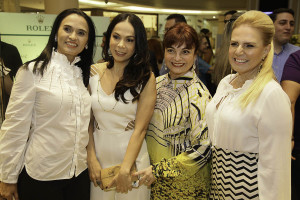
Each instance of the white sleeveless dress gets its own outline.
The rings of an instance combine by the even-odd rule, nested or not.
[[[129,140],[134,129],[134,127],[129,125],[134,122],[137,109],[137,102],[132,103],[133,97],[129,91],[126,91],[124,96],[128,102],[126,105],[122,100],[116,101],[113,93],[108,95],[104,91],[101,86],[99,74],[97,74],[90,78],[90,82],[92,102],[92,110],[95,118],[96,124],[94,128],[94,138],[96,154],[102,168],[106,168],[114,165],[121,164],[125,155]],[[93,183],[91,183],[91,200],[150,200],[150,190],[144,185],[139,187],[138,189],[134,188],[126,194],[117,193],[115,190],[109,191],[104,191],[99,188],[101,187],[94,187]],[[146,168],[150,165],[149,156],[145,140],[144,141],[138,156],[136,160],[137,170],[140,170]]]

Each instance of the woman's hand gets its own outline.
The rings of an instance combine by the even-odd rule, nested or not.
[[[149,187],[156,179],[152,172],[152,166],[149,166],[149,167],[142,170],[134,173],[133,176],[140,176],[141,178],[139,180],[139,185],[142,185],[143,184]]]
[[[101,181],[101,175],[100,170],[101,172],[101,167],[99,161],[96,159],[92,159],[94,160],[89,160],[88,163],[89,176],[91,181],[93,182],[95,187],[100,186],[101,183],[100,179]]]
[[[18,194],[17,191],[17,184],[11,184],[0,182],[0,199],[3,200],[19,200]]]
[[[119,172],[115,177],[108,187],[109,188],[113,186],[114,185],[116,185],[116,191],[119,193],[127,193],[132,190],[132,184],[130,172],[127,172],[127,170],[123,170],[122,167]]]

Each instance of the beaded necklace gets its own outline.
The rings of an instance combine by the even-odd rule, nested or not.
[[[113,109],[105,109],[103,105],[101,104],[99,96],[100,91],[99,87],[100,89],[100,83],[101,85],[100,80],[103,76],[105,73],[107,69],[107,67],[101,76],[98,81],[97,92],[98,102],[100,106],[102,109],[103,110],[107,112],[109,112],[113,110],[114,110],[114,109],[116,106],[118,102],[119,101],[116,101],[113,107],[111,108]]]

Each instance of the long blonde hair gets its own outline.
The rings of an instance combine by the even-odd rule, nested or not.
[[[248,11],[242,15],[234,22],[233,26],[233,30],[241,25],[245,25],[246,24],[256,29],[261,32],[262,37],[264,46],[271,45],[270,50],[265,58],[262,62],[262,65],[260,71],[254,79],[252,84],[241,96],[239,100],[239,104],[243,110],[248,104],[255,102],[268,82],[275,78],[272,66],[274,52],[273,41],[274,32],[275,32],[273,23],[269,16],[259,11]]]

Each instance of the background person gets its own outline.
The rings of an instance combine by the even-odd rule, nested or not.
[[[207,41],[208,46],[207,47],[207,48],[202,57],[204,61],[208,63],[209,64],[211,64],[213,61],[214,56],[213,49],[212,44],[211,46],[211,41],[210,39],[212,34],[209,30],[209,29],[204,28],[200,30],[200,34],[204,34],[205,37]]]
[[[102,42],[100,46],[101,46],[103,52],[104,45],[106,40],[106,32],[103,32]],[[103,59],[98,60],[97,63],[101,63],[106,61],[102,58]]]
[[[272,41],[274,33],[274,27],[270,18],[261,11],[249,11],[237,18],[233,25],[229,51],[229,61],[236,74],[231,74],[222,79],[213,98],[207,106],[206,111],[209,134],[213,146],[212,151],[212,176],[211,199],[243,199],[286,200],[290,199],[290,166],[292,120],[289,99],[275,79],[272,68],[273,52],[273,46]]]
[[[274,10],[272,14],[270,14],[270,17],[273,21],[275,29],[275,33],[273,39],[274,47],[273,70],[278,81],[280,82],[284,66],[286,61],[290,54],[298,50],[300,50],[300,47],[290,44],[289,42],[294,32],[295,24],[294,16],[294,12],[292,9],[284,8],[280,8],[275,10]]]
[[[215,94],[215,88],[212,83],[211,80],[211,75],[210,75],[213,69],[213,67],[203,59],[204,55],[209,51],[212,49],[209,49],[209,43],[208,39],[204,34],[200,33],[198,36],[199,42],[199,46],[195,63],[196,68],[200,79],[205,85],[213,96],[214,92]]]
[[[12,87],[14,78],[15,78],[17,71],[22,64],[22,62],[21,57],[17,48],[13,45],[0,41],[0,69],[2,73],[0,74],[1,78],[0,82],[1,90],[1,121],[0,125],[1,125],[4,119],[4,115],[6,110]]]
[[[37,199],[50,200],[78,200],[89,199],[89,193],[90,185],[87,168],[86,147],[88,143],[88,127],[90,116],[90,96],[87,90],[95,43],[95,30],[93,22],[85,13],[78,9],[66,9],[56,17],[47,45],[39,56],[33,60],[28,62],[18,71],[6,113],[6,118],[1,128],[0,143],[0,197],[10,200],[14,199],[29,200]]]
[[[168,16],[166,20],[167,20],[165,26],[164,33],[165,33],[172,27],[177,23],[187,23],[187,22],[184,16],[180,14],[172,14]],[[165,64],[163,60],[162,66],[159,73],[160,75],[164,75],[164,74],[168,73],[168,69]]]
[[[292,171],[291,175],[292,183],[292,200],[300,200],[300,194],[299,190],[300,186],[300,102],[299,98],[300,92],[300,49],[290,55],[285,64],[285,65],[281,81],[281,85],[283,89],[288,95],[290,99],[291,103],[291,110],[293,115],[294,123],[292,142]]]
[[[237,13],[237,11],[235,10],[230,10],[224,13],[224,23],[226,26],[227,21],[228,23],[231,18],[233,14]]]
[[[161,69],[163,60],[164,59],[164,55],[161,41],[158,40],[160,39],[152,38],[147,41],[149,50],[150,53],[154,54],[156,62],[157,70],[156,68],[152,69],[152,70],[156,76],[156,77],[159,76],[159,70]],[[156,71],[158,71],[158,74],[156,74]],[[151,63],[151,60],[150,61]]]
[[[200,80],[194,70],[194,64],[197,54],[199,41],[196,31],[190,26],[185,23],[178,23],[165,34],[163,44],[165,51],[165,62],[170,72],[156,79],[157,97],[154,113],[148,128],[146,139],[151,162],[150,167],[135,174],[142,175],[140,183],[151,187],[151,199],[158,200],[176,199],[180,200],[189,199],[208,199],[210,184],[210,166],[209,161],[211,153],[210,150],[210,141],[208,137],[205,114],[205,109],[206,105],[211,98],[208,90]]]
[[[145,186],[141,186],[137,189],[132,189],[132,184],[130,170],[135,163],[138,170],[144,169],[150,165],[149,160],[149,156],[144,138],[146,133],[147,128],[153,112],[156,97],[155,82],[155,78],[153,73],[151,73],[148,60],[149,56],[146,33],[144,26],[140,18],[133,14],[128,14],[124,13],[116,16],[112,21],[107,30],[107,39],[103,50],[104,58],[109,62],[92,65],[96,73],[90,80],[90,84],[92,101],[92,110],[93,116],[97,125],[90,124],[90,141],[88,147],[88,161],[90,176],[92,182],[91,191],[91,200],[148,200],[150,197],[150,190]],[[110,185],[117,185],[115,190],[107,191],[101,190],[97,182],[101,179],[100,174],[100,169],[109,167],[121,164],[120,170]]]
[[[231,73],[232,73],[232,69],[229,62],[228,55],[228,51],[230,44],[231,35],[232,31],[232,26],[235,20],[242,14],[244,14],[242,12],[238,12],[233,14],[229,21],[225,24],[225,27],[221,45],[216,54],[215,62],[212,74],[212,81],[216,87],[217,85],[218,87],[219,82],[226,76]]]

